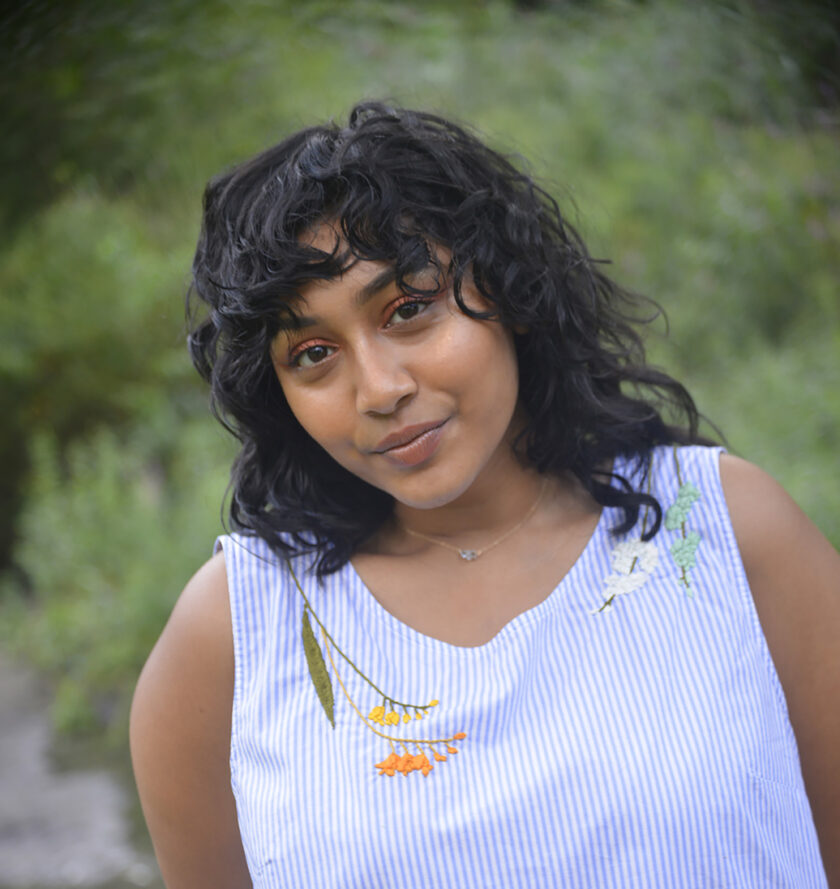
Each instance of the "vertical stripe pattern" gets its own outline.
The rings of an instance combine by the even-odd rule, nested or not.
[[[723,498],[718,469],[719,449],[692,447],[679,450],[680,477],[701,491],[682,528],[661,530],[653,540],[659,559],[645,582],[598,613],[612,565],[618,511],[606,508],[585,551],[546,600],[515,618],[484,646],[463,649],[420,634],[393,617],[371,596],[350,564],[319,585],[299,559],[293,565],[312,607],[338,645],[387,695],[417,704],[440,700],[423,718],[380,731],[447,738],[463,730],[468,736],[429,774],[380,776],[374,766],[390,753],[389,742],[373,734],[346,699],[327,659],[335,701],[335,729],[331,727],[312,684],[301,639],[303,600],[286,568],[260,539],[237,535],[222,538],[230,588],[236,669],[231,754],[232,780],[245,851],[256,889],[348,887],[592,887],[798,887],[826,887],[785,700],[760,627]],[[655,451],[651,487],[665,509],[676,500],[679,487],[673,450]],[[340,679],[364,717],[382,700],[333,650]],[[688,595],[670,547],[689,529],[700,533]]]

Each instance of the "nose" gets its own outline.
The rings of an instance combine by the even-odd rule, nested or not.
[[[416,380],[404,363],[398,345],[380,342],[371,345],[356,355],[355,391],[357,411],[361,414],[390,415],[417,392]]]

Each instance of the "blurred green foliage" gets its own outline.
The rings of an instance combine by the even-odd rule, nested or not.
[[[126,428],[119,434],[105,426],[59,455],[54,437],[42,432],[32,440],[32,475],[16,556],[35,592],[35,612],[27,599],[7,594],[2,633],[5,642],[23,648],[29,658],[58,680],[54,714],[58,729],[77,733],[100,730],[104,723],[122,743],[128,697],[140,665],[157,638],[173,603],[173,593],[205,559],[219,525],[220,495],[224,488],[223,464],[232,452],[222,433],[195,421],[181,424],[167,464],[161,463],[159,443],[144,430]]]
[[[840,544],[836,457],[840,446],[840,248],[840,155],[837,151],[837,19],[829,4],[811,0],[810,15],[793,15],[782,1],[591,0],[587,2],[445,2],[205,0],[28,1],[9,14],[0,33],[0,97],[7,125],[0,147],[2,258],[0,265],[0,495],[7,506],[0,521],[0,563],[8,567],[2,586],[0,637],[57,678],[56,723],[67,732],[107,731],[117,745],[124,740],[126,707],[134,678],[186,578],[210,552],[233,449],[206,413],[206,397],[185,356],[182,305],[205,179],[299,127],[346,111],[360,97],[387,97],[471,122],[499,149],[523,154],[618,280],[661,301],[672,320],[669,339],[660,326],[650,336],[651,355],[696,393],[702,410],[722,426],[733,448],[774,472],[836,544]]]

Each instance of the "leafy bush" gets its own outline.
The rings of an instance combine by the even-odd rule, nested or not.
[[[179,296],[185,290],[190,254],[182,243],[176,251],[150,237],[148,222],[132,203],[109,201],[97,193],[80,190],[69,194],[22,228],[4,254],[0,282],[5,297],[0,306],[0,373],[5,379],[22,381],[28,395],[24,419],[28,428],[52,428],[63,442],[101,422],[155,414],[192,375],[183,350],[183,312]]]
[[[33,480],[22,519],[21,540],[16,556],[31,591],[8,578],[3,589],[4,620],[1,625],[4,642],[28,657],[58,682],[54,713],[59,729],[79,733],[109,727],[118,743],[123,739],[128,699],[139,668],[162,629],[176,595],[192,571],[209,557],[213,536],[221,531],[219,504],[231,456],[230,444],[203,424],[181,424],[176,447],[165,465],[140,434],[117,435],[106,428],[72,446],[60,457],[54,438],[45,432],[34,439]]]

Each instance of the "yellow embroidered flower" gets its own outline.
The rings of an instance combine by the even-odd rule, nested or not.
[[[367,718],[380,725],[385,725],[384,717],[385,713],[385,706],[377,706],[372,709]]]
[[[403,716],[403,721],[404,723],[408,723],[412,720],[410,714],[406,713]]]
[[[399,723],[400,719],[399,715],[393,710],[388,713],[384,716],[385,723],[392,725],[396,725]]]

